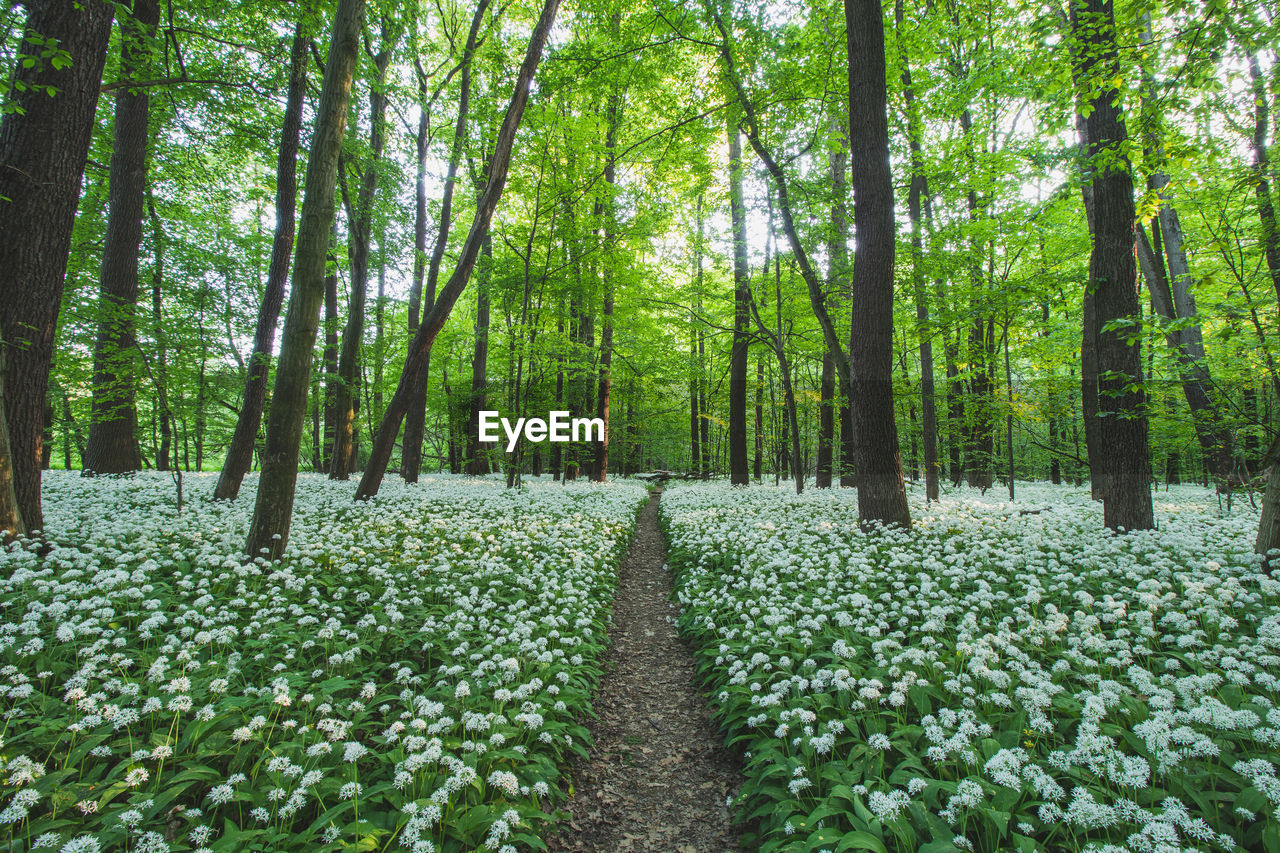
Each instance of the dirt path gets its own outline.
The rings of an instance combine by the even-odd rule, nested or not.
[[[736,764],[723,747],[697,683],[693,658],[668,619],[676,614],[669,600],[673,581],[665,568],[666,546],[657,525],[656,493],[641,514],[631,548],[621,565],[606,672],[594,704],[600,717],[590,725],[596,744],[589,761],[579,764],[574,773],[575,796],[564,806],[573,816],[548,842],[552,853],[722,853],[740,850],[725,799],[736,793],[740,780]]]

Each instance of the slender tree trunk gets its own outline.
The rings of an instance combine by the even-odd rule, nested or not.
[[[492,263],[492,241],[486,237],[475,275],[477,282],[477,308],[469,401],[465,472],[469,475],[483,475],[489,472],[488,455],[478,442],[479,414],[486,404],[487,371],[490,322],[490,295],[489,291]]]
[[[162,312],[162,296],[165,273],[164,251],[165,235],[152,199],[148,198],[148,209],[150,215],[155,253],[151,287],[152,331],[157,347],[155,378],[158,396],[163,395],[167,399],[167,391],[169,384],[167,334],[164,327]],[[172,416],[168,405],[158,406],[159,432],[160,439],[156,452],[156,469],[160,471],[170,471],[172,444]]]
[[[613,91],[607,110],[607,124],[605,140],[605,193],[603,237],[606,260],[602,266],[603,283],[602,298],[602,326],[596,416],[604,423],[604,433],[601,441],[596,444],[593,471],[593,478],[598,482],[606,482],[609,461],[610,411],[612,384],[612,363],[614,334],[615,280],[613,266],[608,260],[617,236],[616,208],[613,197],[616,192],[616,140],[621,121],[622,91]],[[616,10],[611,17],[611,34],[617,39],[620,26],[620,13]]]
[[[830,352],[823,354],[819,394],[820,399],[819,420],[819,429],[815,478],[815,488],[830,488],[832,484],[833,464],[835,383],[833,359]]]
[[[854,266],[851,281],[852,320],[850,342],[851,385],[857,444],[856,470],[860,522],[910,526],[910,516],[906,500],[894,412],[892,380],[893,334],[893,280],[895,240],[893,193],[889,160],[883,19],[880,3],[875,0],[844,0],[849,68],[849,112],[855,239]]]
[[[263,301],[259,311],[243,400],[229,449],[214,492],[216,500],[235,500],[244,477],[250,469],[266,399],[266,390],[278,319],[282,309],[295,231],[297,187],[297,162],[307,75],[309,39],[301,22],[297,26],[292,43],[289,85],[277,162],[276,223]]]
[[[422,83],[421,111],[417,140],[418,183],[415,222],[415,261],[414,282],[410,298],[409,331],[411,339],[415,336],[419,325],[419,310],[429,311],[434,305],[439,275],[452,224],[452,204],[467,134],[471,83],[471,64],[476,48],[479,32],[490,0],[478,0],[469,31],[460,70],[460,85],[457,120],[444,185],[438,229],[426,276],[426,291],[423,295],[422,254],[425,250],[426,214],[425,169],[427,150],[427,110],[425,79]],[[429,354],[421,372],[412,377],[408,407],[406,412],[402,453],[402,476],[406,482],[417,482],[421,468],[421,455],[430,361]]]
[[[330,468],[337,427],[336,391],[339,353],[338,276],[336,249],[337,232],[336,220],[331,228],[326,257],[326,274],[324,280],[324,334],[325,344],[322,352],[324,389],[323,398],[323,444],[319,454],[320,460],[319,471],[327,472]]]
[[[741,146],[739,133],[730,112],[728,132],[730,201],[733,240],[734,320],[729,379],[729,457],[730,481],[732,485],[747,485],[749,480],[746,433],[747,366],[749,356],[748,323],[749,276],[746,239],[746,215],[743,198]]]
[[[371,447],[371,456],[356,494],[357,499],[366,499],[377,494],[407,407],[411,384],[417,374],[424,370],[432,344],[469,279],[482,243],[488,232],[492,215],[504,188],[516,131],[528,98],[530,86],[554,19],[559,0],[546,0],[518,74],[514,92],[500,128],[488,170],[489,180],[454,270],[434,306],[424,319],[413,339],[400,382],[388,405]]]
[[[114,6],[101,0],[28,0],[25,33],[17,48],[18,56],[41,56],[45,39],[53,39],[73,60],[66,66],[18,61],[9,79],[9,99],[0,128],[0,247],[0,337],[8,344],[5,384],[9,390],[6,412],[14,489],[20,514],[31,532],[43,529],[40,465],[44,415],[55,333],[75,214],[93,127]]]
[[[305,181],[305,192],[293,267],[293,281],[267,427],[266,444],[255,507],[246,546],[249,556],[278,560],[287,544],[295,493],[303,421],[318,324],[319,307],[323,299],[327,248],[334,217],[334,200],[339,156],[346,123],[352,78],[359,47],[365,4],[364,0],[339,0],[333,23],[333,33],[320,94]]]
[[[1257,53],[1250,53],[1248,60],[1254,105],[1254,129],[1251,142],[1253,151],[1253,180],[1262,232],[1263,249],[1269,273],[1279,302],[1280,298],[1280,233],[1270,189],[1270,161],[1267,143],[1268,131],[1268,96]]]
[[[14,487],[14,471],[6,413],[5,374],[6,358],[6,346],[4,340],[0,337],[0,545],[6,545],[15,537],[24,536],[27,532],[18,503]]]
[[[908,211],[911,224],[912,270],[912,286],[916,312],[921,378],[921,398],[923,425],[923,449],[927,502],[940,500],[937,423],[931,329],[923,263],[922,198],[927,193],[921,141],[922,134],[910,69],[904,54],[902,75],[911,159],[911,173],[908,195]],[[898,0],[895,4],[895,20],[900,33],[903,23],[903,2]]]
[[[146,192],[149,107],[149,89],[123,86],[116,90],[107,223],[102,256],[100,317],[94,351],[94,371],[92,412],[84,464],[84,474],[119,474],[137,470],[142,466],[137,436],[135,315],[139,280],[139,257]],[[121,18],[121,74],[126,81],[145,77],[150,56],[149,42],[159,22],[159,6],[152,0],[137,0],[132,15]]]
[[[753,470],[753,478],[758,482],[762,481],[763,468],[764,424],[763,420],[764,362],[763,356],[758,356],[756,364],[755,430],[755,436]]]
[[[378,188],[378,174],[385,146],[386,76],[395,40],[384,19],[379,53],[373,58],[375,75],[370,92],[370,159],[361,166],[360,185],[353,208],[344,192],[350,229],[348,251],[351,273],[351,287],[347,322],[341,341],[335,399],[336,421],[333,456],[329,476],[336,480],[347,480],[358,461],[355,457],[355,432],[360,374],[359,366],[364,335],[372,233],[373,204]]]
[[[1154,524],[1150,487],[1149,445],[1140,345],[1133,331],[1104,330],[1111,320],[1128,320],[1138,324],[1141,311],[1137,296],[1134,251],[1135,211],[1132,180],[1127,159],[1121,154],[1128,137],[1118,102],[1119,95],[1109,82],[1099,86],[1097,80],[1110,80],[1116,74],[1117,54],[1112,0],[1088,0],[1072,13],[1073,35],[1081,44],[1080,78],[1097,91],[1085,122],[1093,192],[1094,228],[1088,287],[1093,296],[1096,326],[1093,341],[1085,340],[1085,349],[1097,347],[1099,431],[1105,525],[1116,530],[1150,529]]]

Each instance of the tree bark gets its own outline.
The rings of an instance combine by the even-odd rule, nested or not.
[[[854,199],[855,252],[851,286],[850,384],[857,444],[856,470],[860,522],[910,526],[894,412],[892,380],[893,332],[893,280],[895,236],[893,192],[889,159],[884,28],[880,3],[875,0],[844,0],[848,56],[850,147],[852,163],[851,187]]]
[[[902,78],[910,153],[911,173],[908,194],[908,211],[911,224],[912,270],[912,288],[915,305],[921,376],[922,432],[927,502],[940,500],[937,422],[931,328],[923,262],[922,200],[927,191],[921,140],[922,134],[910,69],[904,52]],[[903,2],[898,0],[895,4],[895,22],[900,33],[903,23]]]
[[[486,237],[475,275],[477,282],[477,306],[470,389],[468,400],[468,422],[465,473],[474,476],[488,474],[489,462],[486,450],[482,448],[478,438],[480,411],[485,408],[490,320],[490,286],[492,261],[492,241]]]
[[[80,187],[91,138],[114,6],[101,0],[27,0],[26,36],[17,49],[21,56],[41,56],[44,43],[32,44],[30,34],[54,40],[71,56],[71,64],[60,68],[43,61],[27,67],[20,61],[12,73],[9,107],[0,123],[0,253],[0,336],[8,345],[6,377],[8,434],[17,504],[30,532],[43,529],[40,465],[44,414],[55,332]]]
[[[266,442],[255,507],[246,546],[249,556],[278,560],[287,544],[295,493],[302,428],[324,286],[329,235],[333,222],[338,160],[346,124],[352,77],[358,53],[366,0],[339,0],[323,79],[305,181],[305,193],[293,267],[293,281],[267,427]]]
[[[819,394],[820,398],[818,443],[815,473],[815,488],[830,488],[832,484],[834,428],[834,413],[833,408],[835,395],[834,366],[831,354],[827,352],[823,354]]]
[[[746,215],[743,199],[741,145],[738,130],[730,117],[728,133],[730,201],[733,239],[734,309],[734,321],[730,363],[729,392],[729,457],[730,481],[732,485],[745,485],[749,483],[746,431],[747,368],[749,349],[747,324],[748,320],[749,280],[746,240]]]
[[[1088,288],[1093,297],[1096,331],[1093,341],[1085,340],[1085,349],[1096,347],[1098,374],[1097,386],[1104,523],[1114,530],[1148,529],[1154,526],[1150,484],[1149,442],[1139,334],[1141,310],[1137,295],[1134,247],[1135,209],[1129,162],[1122,152],[1128,137],[1115,88],[1108,82],[1116,75],[1117,55],[1112,0],[1087,0],[1073,10],[1072,24],[1080,63],[1080,77],[1095,94],[1085,124],[1093,198],[1094,224]],[[1113,323],[1124,324],[1116,328],[1106,328]]]
[[[415,219],[415,256],[414,279],[410,297],[409,328],[411,339],[419,327],[419,312],[433,308],[440,270],[452,224],[452,203],[467,133],[471,83],[471,64],[477,45],[479,31],[490,0],[478,0],[469,31],[460,70],[460,85],[458,112],[443,191],[438,229],[426,275],[426,288],[423,294],[423,260],[425,248],[426,217],[425,169],[427,149],[427,108],[425,79],[421,84],[421,112],[417,137],[417,156],[418,170]],[[421,471],[421,457],[430,362],[428,358],[421,372],[413,377],[405,420],[402,454],[402,477],[407,482],[417,482]]]
[[[235,500],[244,477],[250,468],[266,399],[266,388],[275,338],[276,327],[282,308],[295,232],[297,185],[297,162],[307,75],[309,39],[300,21],[295,31],[291,48],[289,83],[277,162],[277,183],[275,201],[277,219],[263,300],[259,310],[243,399],[233,436],[214,493],[215,500]]]
[[[604,171],[606,199],[603,212],[604,216],[603,230],[605,262],[602,266],[603,283],[602,298],[602,323],[596,416],[604,423],[603,439],[596,444],[592,479],[600,483],[606,482],[609,462],[610,410],[612,387],[612,362],[614,333],[615,279],[613,268],[608,259],[617,235],[617,219],[614,198],[617,186],[616,161],[616,143],[621,121],[622,91],[616,89],[611,95],[607,110],[607,124],[605,140],[605,167]],[[620,27],[620,13],[615,11],[611,18],[611,37],[617,39]]]
[[[0,545],[6,545],[16,537],[24,536],[27,531],[15,493],[14,472],[6,413],[5,372],[7,347],[4,341],[0,336]]]
[[[83,474],[122,474],[142,468],[137,436],[135,315],[139,282],[139,260],[146,189],[149,109],[149,90],[124,87],[116,90],[113,141],[109,181],[108,214],[102,255],[100,317],[94,351],[94,374],[90,425],[83,466]],[[121,18],[121,73],[126,82],[143,78],[150,58],[149,43],[159,22],[159,6],[152,0],[137,0],[132,15]]]
[[[424,369],[433,343],[469,279],[482,243],[489,230],[490,221],[504,188],[516,132],[528,98],[530,86],[554,19],[559,0],[546,0],[538,22],[533,32],[517,78],[514,92],[500,128],[488,170],[489,178],[455,268],[434,306],[424,319],[413,339],[397,390],[390,400],[371,448],[371,456],[356,494],[356,499],[367,499],[377,494],[408,404],[412,380]]]
[[[1277,298],[1280,303],[1280,225],[1278,225],[1270,189],[1270,161],[1267,143],[1268,127],[1268,103],[1266,85],[1256,53],[1250,53],[1248,60],[1254,104],[1254,129],[1251,142],[1254,157],[1253,168],[1253,178],[1259,218],[1262,229],[1264,255]]]
[[[372,233],[373,203],[378,187],[378,174],[385,145],[386,76],[395,40],[388,32],[388,25],[384,19],[379,52],[373,59],[375,77],[370,88],[370,159],[361,165],[360,184],[354,206],[347,205],[347,216],[350,227],[348,250],[351,273],[351,286],[347,323],[343,333],[339,357],[335,399],[336,427],[329,479],[347,480],[355,464],[355,430],[359,396],[360,374],[359,366],[364,334]]]

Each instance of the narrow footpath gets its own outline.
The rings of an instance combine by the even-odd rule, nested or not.
[[[641,514],[630,550],[621,565],[605,673],[594,705],[600,718],[589,723],[596,744],[589,760],[579,764],[574,773],[575,796],[564,807],[572,816],[548,842],[551,853],[726,853],[741,850],[725,800],[735,794],[741,781],[736,762],[724,748],[697,682],[693,657],[670,620],[676,612],[670,601],[673,581],[665,567],[666,547],[656,519],[660,494],[655,492]]]

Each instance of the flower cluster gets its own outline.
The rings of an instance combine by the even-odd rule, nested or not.
[[[280,563],[242,559],[253,491],[234,503],[206,501],[213,481],[198,477],[180,515],[164,475],[90,480],[55,472],[45,475],[45,507],[50,529],[75,532],[48,548],[17,544],[0,553],[0,848],[13,851],[355,849],[428,851],[511,850],[534,843],[548,801],[560,796],[561,771],[571,754],[584,754],[588,733],[576,722],[598,677],[616,571],[646,492],[639,485],[538,484],[513,492],[494,480],[436,476],[414,486],[387,483],[377,501],[352,503],[349,485],[301,477],[289,548]]]
[[[1209,492],[1186,486],[1156,495],[1158,532],[1105,533],[1097,506],[1078,488],[1020,485],[1018,504],[959,491],[928,507],[913,493],[913,528],[861,531],[852,490],[823,490],[796,496],[783,490],[690,484],[669,489],[661,504],[685,635],[692,639],[720,719],[744,754],[747,779],[739,799],[745,816],[761,820],[760,850],[1062,850],[1201,851],[1270,849],[1280,842],[1280,680],[1280,583],[1265,574],[1250,549],[1258,515],[1242,510],[1224,518]]]

